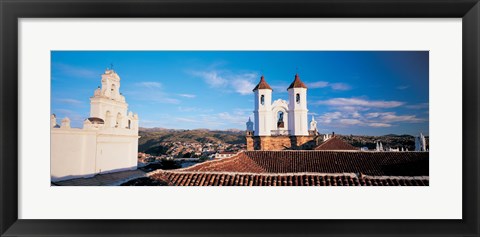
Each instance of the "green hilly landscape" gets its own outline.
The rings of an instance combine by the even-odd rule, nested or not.
[[[228,130],[220,131],[216,130],[200,129],[189,130],[156,128],[140,128],[139,133],[141,137],[139,140],[139,152],[143,152],[151,154],[164,154],[173,145],[167,145],[174,142],[189,143],[199,143],[204,144],[209,143],[218,144],[218,143],[235,145],[236,144],[246,144],[245,132],[241,130]],[[411,152],[415,147],[414,137],[410,135],[405,135],[387,134],[389,135],[377,136],[343,135],[336,135],[345,141],[356,147],[367,147],[370,149],[375,149],[376,141],[381,141],[384,147],[390,147],[394,148],[401,147],[408,148]],[[428,136],[427,138],[427,145],[428,143]]]
[[[238,144],[245,144],[245,131],[233,130],[219,131],[203,129],[187,130],[166,129],[160,128],[140,128],[139,133],[140,138],[139,141],[139,152],[152,153],[162,153],[161,151],[170,148],[168,147],[163,147],[161,144],[171,142],[194,143],[215,143]]]

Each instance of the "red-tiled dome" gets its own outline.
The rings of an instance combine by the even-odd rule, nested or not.
[[[253,90],[253,91],[261,89],[268,89],[272,90],[272,89],[265,80],[263,75],[262,74],[260,81],[257,85]]]
[[[297,75],[296,73],[294,81],[291,83],[287,90],[293,88],[307,88],[305,84],[301,81],[299,75],[298,77],[298,73]]]

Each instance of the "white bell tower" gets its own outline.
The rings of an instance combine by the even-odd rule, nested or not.
[[[125,96],[121,95],[119,90],[120,86],[120,78],[116,72],[111,69],[107,69],[104,74],[102,74],[101,84],[101,88],[97,88],[94,93],[94,96],[90,98],[90,103],[91,107],[90,112],[90,117],[94,117],[99,118],[104,120],[106,127],[115,127],[124,128],[129,126],[128,121],[127,115],[128,105],[125,100]]]
[[[272,122],[271,116],[272,112],[272,89],[267,83],[262,75],[259,83],[253,90],[255,98],[255,106],[254,115],[255,119],[254,126],[255,124],[254,136],[271,136]]]
[[[307,88],[305,84],[301,80],[297,73],[294,80],[288,88],[287,90],[289,95],[289,114],[288,112],[289,120],[288,118],[290,133],[291,136],[308,136],[308,120],[307,97]]]

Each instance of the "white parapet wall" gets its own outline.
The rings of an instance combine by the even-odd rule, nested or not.
[[[97,131],[77,129],[59,129],[51,129],[51,177],[52,181],[56,181],[80,177],[87,177],[95,175],[96,147]]]
[[[89,130],[74,128],[56,128],[51,130],[51,180],[52,182],[76,178],[84,178],[91,177],[97,174],[114,172],[128,170],[133,170],[137,168],[138,135],[127,129],[113,129]]]

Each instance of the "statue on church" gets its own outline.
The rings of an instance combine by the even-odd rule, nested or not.
[[[315,120],[313,115],[312,114],[312,119],[310,123],[310,131],[313,131],[314,134],[318,134],[317,126],[317,122]]]
[[[279,111],[278,115],[277,128],[284,128],[284,124],[283,117],[284,113],[281,111]]]

